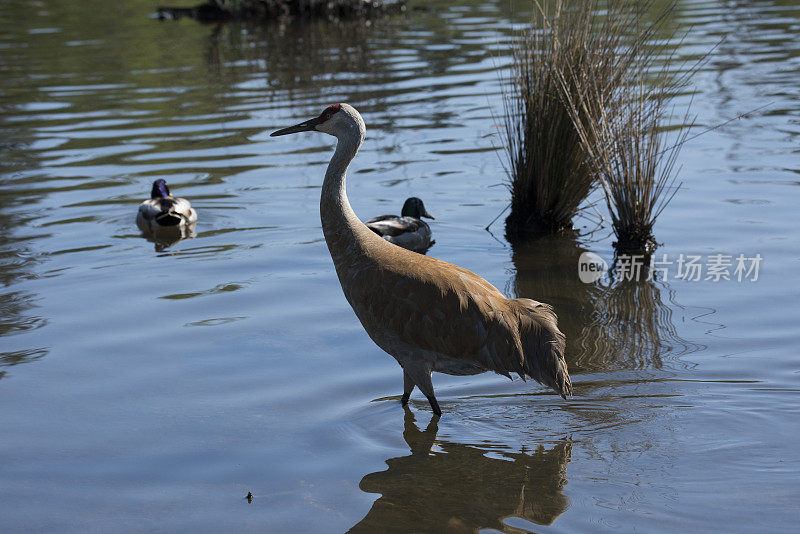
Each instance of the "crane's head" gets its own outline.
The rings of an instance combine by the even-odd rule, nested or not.
[[[162,198],[166,198],[171,196],[167,185],[164,179],[158,179],[154,181],[151,191],[151,199]]]
[[[278,136],[307,131],[317,131],[338,137],[345,135],[359,135],[363,140],[365,129],[364,122],[357,110],[347,104],[342,103],[329,106],[317,117],[289,127],[278,130],[270,134],[271,137]]]

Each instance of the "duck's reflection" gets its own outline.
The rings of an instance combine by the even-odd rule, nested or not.
[[[179,242],[196,236],[195,231],[195,223],[187,226],[173,227],[165,227],[154,230],[139,227],[142,232],[142,236],[150,242],[154,243],[154,248],[156,252],[164,252]]]
[[[559,318],[559,326],[567,338],[567,359],[571,371],[594,371],[614,369],[662,368],[666,354],[679,355],[694,351],[701,347],[680,337],[672,321],[673,310],[661,294],[665,292],[673,302],[667,283],[649,278],[644,270],[638,280],[621,280],[612,266],[609,277],[593,283],[583,283],[578,276],[578,257],[588,249],[574,236],[555,236],[513,246],[512,260],[516,268],[511,291],[515,296],[533,298],[554,305]]]
[[[507,529],[502,522],[507,517],[520,517],[535,524],[550,525],[568,508],[568,500],[562,491],[566,481],[566,467],[571,457],[571,441],[564,439],[548,450],[541,446],[534,452],[504,453],[502,458],[488,457],[487,451],[475,446],[437,440],[437,418],[433,418],[423,431],[416,425],[413,413],[406,406],[404,438],[410,449],[410,455],[387,460],[388,470],[365,475],[359,486],[364,492],[381,494],[368,513],[350,532],[475,532],[482,528]],[[435,442],[438,451],[431,451]]]

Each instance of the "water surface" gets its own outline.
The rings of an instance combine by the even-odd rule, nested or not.
[[[483,229],[507,204],[496,115],[502,107],[498,72],[508,64],[508,42],[527,17],[525,2],[434,1],[427,10],[363,25],[289,22],[258,27],[201,25],[189,20],[162,23],[149,17],[154,4],[137,0],[110,9],[104,1],[5,2],[0,9],[0,227],[0,525],[3,531],[133,531],[404,532],[793,531],[800,517],[800,420],[797,316],[800,311],[800,249],[798,235],[800,108],[800,10],[790,1],[681,1],[670,24],[688,31],[678,56],[692,59],[714,50],[691,82],[696,94],[677,98],[676,117],[692,102],[699,132],[751,110],[759,110],[689,141],[679,157],[681,189],[655,226],[660,255],[762,255],[758,281],[664,279],[637,283],[579,282],[576,258],[592,250],[611,262],[613,236],[591,208],[578,221],[576,234],[511,248],[502,236],[502,223]],[[399,210],[406,196],[420,196],[435,216],[433,256],[470,268],[509,294],[553,303],[565,333],[576,396],[568,403],[536,384],[494,376],[433,377],[445,416],[436,422],[417,391],[407,412],[398,405],[403,373],[367,337],[341,294],[318,222],[319,192],[333,139],[314,133],[270,140],[269,131],[307,119],[339,100],[354,104],[365,118],[369,132],[347,182],[352,205],[362,218]],[[201,215],[193,238],[156,244],[141,236],[133,223],[137,206],[160,176]]]

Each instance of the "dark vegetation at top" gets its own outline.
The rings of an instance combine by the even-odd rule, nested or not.
[[[334,20],[360,17],[365,18],[405,11],[405,0],[389,2],[378,0],[206,0],[205,2],[191,8],[173,7],[157,7],[160,19],[188,17],[204,22],[212,22],[230,20],[266,20],[289,17],[308,18],[321,18]]]

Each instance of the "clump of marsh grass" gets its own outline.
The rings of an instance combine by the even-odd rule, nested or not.
[[[655,247],[651,227],[670,199],[671,177],[681,139],[674,148],[666,150],[661,125],[664,120],[670,88],[684,84],[694,70],[690,69],[677,80],[667,77],[671,56],[664,57],[665,46],[654,46],[653,42],[670,42],[675,35],[659,36],[675,6],[670,5],[650,24],[643,23],[644,15],[652,6],[650,2],[639,3],[616,0],[585,0],[565,6],[557,0],[552,8],[537,2],[530,30],[519,39],[513,51],[511,74],[504,82],[504,129],[512,211],[506,220],[506,236],[511,240],[569,229],[584,200],[598,183],[603,186],[619,248],[626,250],[647,250]],[[653,76],[657,60],[662,60],[662,71]]]
[[[615,245],[619,253],[651,253],[657,246],[653,233],[655,221],[676,193],[674,167],[680,148],[688,133],[688,129],[681,127],[672,138],[675,143],[667,147],[668,133],[662,125],[666,120],[665,97],[652,94],[643,84],[637,97],[622,103],[617,107],[615,115],[606,122],[588,127],[593,130],[589,135],[595,140],[593,156],[597,166],[616,238]]]
[[[665,11],[656,23],[639,35],[646,38],[632,42],[623,53],[634,58],[621,73],[618,85],[609,94],[608,87],[574,72],[568,72],[562,80],[563,91],[569,103],[571,115],[583,149],[590,159],[604,192],[616,239],[615,245],[618,253],[651,253],[657,246],[653,233],[655,221],[676,193],[674,169],[679,151],[688,134],[689,119],[688,110],[680,125],[666,128],[672,110],[669,103],[673,95],[688,83],[688,79],[700,66],[702,59],[687,68],[674,69],[674,56],[666,51],[666,44],[656,45],[650,43],[653,29],[659,26],[668,12]],[[588,106],[600,110],[598,117],[589,117],[582,110]],[[602,101],[606,104],[597,108],[597,101]]]
[[[506,221],[506,235],[510,240],[556,232],[570,228],[574,217],[596,182],[597,171],[580,135],[592,136],[592,131],[579,132],[575,126],[575,113],[580,124],[597,121],[607,106],[607,100],[616,90],[623,79],[626,68],[635,58],[636,49],[627,49],[628,54],[619,54],[624,40],[632,33],[633,20],[624,2],[612,0],[606,3],[604,14],[599,12],[595,0],[585,0],[566,7],[557,1],[553,8],[536,3],[530,30],[519,38],[513,50],[511,74],[503,81],[504,103],[503,129],[507,159],[506,166],[511,194],[511,212]],[[592,101],[576,94],[581,88],[579,81],[588,77],[598,89]],[[580,100],[580,107],[569,105]]]

